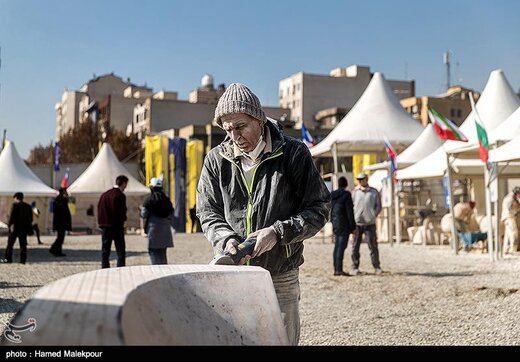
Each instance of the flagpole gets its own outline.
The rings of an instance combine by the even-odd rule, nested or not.
[[[335,141],[332,146],[333,166],[334,173],[332,181],[333,183],[333,190],[336,190],[338,187],[338,161],[337,148],[337,144]]]
[[[495,260],[494,244],[493,240],[494,238],[493,231],[493,227],[491,205],[490,180],[490,176],[488,168],[486,164],[484,166],[485,197],[486,199],[486,214],[488,226],[487,238],[488,248],[488,253],[492,262],[496,261]]]
[[[500,224],[501,216],[501,210],[498,203],[498,195],[500,195],[500,184],[498,174],[498,170],[496,170],[496,176],[495,174],[496,180],[496,194],[496,199],[493,203],[494,213],[496,220],[496,224],[494,236],[494,241],[496,257],[496,260],[499,260],[503,258],[502,250],[499,243],[500,239],[500,230],[501,222]],[[498,168],[497,164],[494,166]]]
[[[401,233],[400,216],[400,212],[399,197],[397,187],[397,181],[394,185],[394,193],[395,213],[395,234],[396,244],[399,245],[401,241]]]
[[[445,150],[447,165],[447,174],[446,172],[447,180],[447,190],[449,202],[449,207],[450,213],[452,217],[451,227],[452,241],[452,248],[456,256],[458,253],[458,237],[455,226],[454,208],[454,204],[453,195],[451,188],[453,176],[450,164],[450,160],[448,152]]]
[[[393,204],[392,206],[394,188],[393,181],[393,177],[391,174],[391,170],[389,173],[389,180],[390,184],[389,188],[390,204],[387,209],[388,217],[388,233],[387,231],[389,242],[391,247],[393,247],[393,221],[392,223],[393,215]]]

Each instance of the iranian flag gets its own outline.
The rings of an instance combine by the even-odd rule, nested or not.
[[[473,97],[470,91],[470,100],[472,109],[474,116],[479,144],[480,150],[480,158],[485,164],[488,160],[489,156],[489,145],[487,133],[484,125],[480,117],[475,105]]]
[[[448,140],[452,140],[456,141],[467,142],[468,140],[465,136],[454,123],[442,115],[432,108],[428,106],[428,114],[431,122],[436,132],[441,139]]]

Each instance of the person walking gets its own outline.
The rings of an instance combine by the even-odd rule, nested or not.
[[[37,238],[38,245],[39,244],[43,244],[40,237],[40,233],[38,221],[40,216],[40,211],[37,207],[36,205],[36,201],[32,201],[31,206],[33,214],[33,223],[32,221],[33,230]]]
[[[66,256],[63,252],[62,248],[65,239],[66,231],[72,231],[71,220],[71,215],[68,203],[69,201],[68,194],[66,188],[59,188],[59,195],[55,198],[54,202],[53,213],[53,230],[57,232],[57,237],[55,241],[52,245],[49,250],[50,253],[57,257],[61,257]]]
[[[294,345],[298,344],[300,332],[299,303],[300,296],[299,279],[299,266],[303,264],[304,241],[317,233],[327,222],[330,210],[330,194],[315,165],[307,146],[300,141],[284,135],[280,124],[267,119],[257,96],[245,85],[234,83],[229,86],[220,98],[216,107],[214,120],[227,134],[226,138],[209,152],[205,159],[200,179],[198,183],[196,208],[203,232],[213,247],[216,255],[226,252],[236,254],[238,244],[251,237],[257,237],[253,253],[244,257],[240,262],[262,267],[270,272],[289,342]]]
[[[20,263],[25,265],[27,258],[27,235],[32,232],[32,211],[31,206],[23,201],[25,195],[21,192],[16,192],[13,197],[13,203],[8,223],[9,232],[6,250],[2,262],[7,263],[12,263],[13,248],[17,238],[20,246]]]
[[[124,228],[127,217],[126,197],[124,193],[129,181],[128,177],[124,175],[119,175],[116,179],[113,187],[102,194],[98,202],[98,225],[102,232],[102,247],[101,262],[102,268],[110,268],[110,259],[112,241],[114,241],[117,254],[117,267],[122,267],[126,265],[126,249],[124,233]]]
[[[140,210],[140,216],[145,220],[144,229],[148,239],[148,249],[151,262],[152,265],[168,264],[167,259],[167,248],[174,246],[171,228],[172,228],[172,222],[173,206],[168,196],[164,193],[162,180],[158,178],[152,178],[150,182],[151,195],[146,198]]]
[[[379,257],[376,228],[376,219],[382,209],[379,192],[375,188],[368,186],[368,176],[362,172],[356,178],[359,184],[355,188],[352,193],[354,208],[356,227],[352,251],[352,268],[350,274],[355,275],[359,274],[360,255],[359,251],[363,236],[365,234],[370,252],[371,261],[376,275],[382,274]]]
[[[344,252],[348,244],[348,240],[350,235],[355,229],[356,226],[354,216],[353,203],[351,193],[347,190],[348,182],[345,177],[340,177],[338,181],[339,188],[331,193],[331,220],[333,227],[333,232],[335,236],[335,243],[333,251],[334,276],[348,276],[349,274],[344,272],[343,265]]]

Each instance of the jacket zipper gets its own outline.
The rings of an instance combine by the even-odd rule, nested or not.
[[[246,238],[251,232],[251,221],[253,202],[253,193],[252,195],[253,189],[254,181],[257,169],[259,168],[261,164],[268,160],[273,159],[283,154],[283,152],[280,152],[268,157],[263,160],[254,168],[250,186],[248,185],[247,180],[243,172],[239,166],[232,160],[223,154],[224,153],[218,152],[221,156],[231,162],[239,171],[245,186],[246,190],[248,194],[248,200],[246,216]]]

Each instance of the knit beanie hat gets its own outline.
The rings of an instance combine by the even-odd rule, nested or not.
[[[222,95],[219,100],[215,111],[215,115],[214,119],[217,124],[222,127],[221,117],[225,115],[239,113],[247,114],[254,118],[262,121],[265,123],[267,120],[258,98],[249,88],[242,84],[236,83],[232,83]]]

